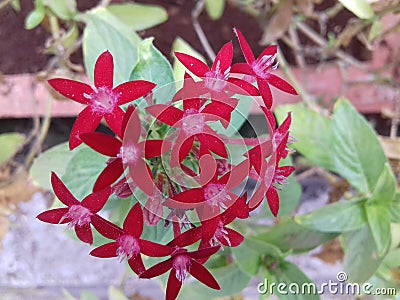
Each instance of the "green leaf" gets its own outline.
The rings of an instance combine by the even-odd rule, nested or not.
[[[72,158],[78,150],[71,151],[69,150],[68,141],[51,148],[44,152],[38,157],[34,161],[30,170],[30,176],[34,179],[35,183],[47,190],[52,190],[50,180],[52,170],[60,177],[64,175],[67,168]]]
[[[130,80],[148,80],[158,85],[153,91],[153,94],[156,100],[156,103],[165,103],[171,101],[176,91],[173,72],[172,68],[169,62],[153,44],[153,38],[148,38],[141,42],[138,49],[139,55],[139,60],[132,72],[130,76]]]
[[[78,300],[70,294],[68,290],[64,289],[62,289],[62,293],[65,299],[66,300]]]
[[[225,6],[225,0],[206,0],[205,5],[206,3],[206,9],[207,13],[213,21],[214,20],[218,20],[223,14]]]
[[[267,256],[275,258],[279,258],[283,257],[283,253],[275,245],[266,243],[262,241],[253,239],[247,235],[245,239],[240,246],[231,248],[232,253],[235,259],[236,264],[245,272],[250,275],[253,276],[257,274],[261,261],[262,256]]]
[[[381,35],[382,31],[383,31],[383,27],[382,23],[380,19],[377,19],[376,21],[375,19],[370,28],[370,30],[368,35],[368,39],[371,43],[372,42]]]
[[[383,260],[378,255],[374,240],[369,226],[365,226],[357,230],[346,233],[345,232],[343,240],[345,252],[344,261],[344,269],[348,277],[348,282],[357,283],[362,283],[368,280],[376,271]]]
[[[275,269],[268,270],[272,276],[267,276],[262,283],[264,285],[259,287],[263,295],[264,294],[274,294],[280,299],[294,299],[298,300],[303,299],[307,300],[310,299],[319,299],[317,287],[297,266],[287,261],[280,261]],[[281,288],[278,288],[279,284]]]
[[[0,153],[0,166],[12,158],[23,144],[25,140],[25,138],[22,134],[16,133],[2,133],[4,134],[0,134],[0,146],[1,144]]]
[[[389,208],[390,214],[390,218],[392,222],[396,223],[400,223],[400,193],[396,193],[396,195],[395,199],[390,205],[390,210]]]
[[[364,117],[360,115],[352,105],[346,100],[342,100],[337,101],[334,108],[333,129],[333,152],[335,167],[336,171],[361,193],[366,194],[372,193],[378,181],[380,175],[387,160],[375,133]]]
[[[87,19],[87,24],[84,30],[83,39],[83,47],[84,61],[87,74],[93,81],[93,76],[95,63],[100,54],[107,50],[111,52],[114,58],[114,87],[124,82],[128,81],[132,70],[138,61],[137,44],[137,40],[134,35],[128,35],[125,31],[121,31],[118,23],[109,18],[105,22],[104,18],[107,18],[107,14],[102,10],[96,10],[96,11],[86,15]]]
[[[90,194],[94,184],[98,176],[106,166],[106,164],[108,157],[100,154],[85,145],[81,145],[74,153],[68,164],[62,179],[65,184],[70,190],[76,198],[80,200],[89,194]]]
[[[358,18],[365,19],[370,19],[374,16],[374,12],[371,6],[368,2],[367,0],[339,0],[344,7],[355,14]]]
[[[129,3],[127,4],[117,4],[109,5],[106,9],[111,13],[116,16],[119,20],[132,30],[139,31],[147,29],[153,27],[167,21],[168,15],[166,11],[163,7],[155,5],[150,5],[134,3]]]
[[[179,81],[177,83],[177,89],[181,88],[183,85],[184,74],[186,69],[185,68],[177,59],[174,55],[174,52],[179,52],[187,54],[197,58],[206,63],[206,61],[204,57],[198,52],[191,47],[187,42],[180,37],[177,37],[174,41],[172,45],[172,52],[171,54],[174,59],[173,66],[175,81]]]
[[[389,207],[375,204],[368,205],[368,203],[365,207],[367,217],[369,226],[376,246],[378,256],[383,257],[387,252],[391,243],[390,213],[388,208]]]
[[[379,177],[378,181],[371,197],[367,201],[367,203],[374,203],[388,205],[394,201],[397,186],[397,182],[395,178],[389,163],[385,163],[384,167]]]
[[[11,5],[16,12],[20,12],[21,10],[20,0],[13,0],[11,3]]]
[[[292,250],[296,253],[306,252],[337,237],[339,233],[329,233],[319,232],[300,225],[290,218],[285,218],[276,225],[261,233],[254,236],[255,239],[277,246],[281,251],[286,252]]]
[[[301,225],[314,230],[322,232],[335,232],[339,233],[357,229],[363,226],[367,223],[367,220],[364,209],[365,200],[336,202],[323,207],[310,213],[300,216],[295,217],[295,220]]]
[[[74,0],[42,0],[43,4],[44,5],[48,7],[58,18],[65,20],[71,20],[76,13],[77,12],[77,8],[76,1]]]
[[[334,170],[334,167],[332,157],[332,119],[306,107],[301,103],[299,104],[284,105],[278,106],[275,110],[276,116],[279,122],[282,123],[286,117],[288,112],[292,112],[292,121],[290,129],[290,135],[296,137],[296,142],[291,146],[297,151],[307,158],[311,163],[329,170]]]
[[[400,267],[400,247],[389,252],[384,259],[383,262],[388,268],[392,268],[391,269]]]
[[[37,5],[34,10],[29,13],[25,20],[25,29],[29,30],[33,29],[39,25],[43,20],[45,16],[46,13],[45,8],[43,5]]]
[[[220,268],[214,269],[209,270],[214,277],[217,281],[221,288],[220,290],[214,290],[197,281],[197,280],[191,284],[184,285],[178,296],[178,300],[190,299],[203,300],[207,300],[211,299],[215,297],[220,297],[233,295],[241,292],[248,284],[251,278],[248,274],[242,271],[234,262],[228,265]]]
[[[123,293],[121,290],[116,288],[112,286],[111,285],[108,289],[108,299],[111,300],[129,300]]]

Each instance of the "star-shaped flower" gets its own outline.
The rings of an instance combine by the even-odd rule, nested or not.
[[[168,279],[166,291],[166,300],[174,300],[178,295],[183,282],[185,279],[188,273],[204,284],[211,288],[219,290],[220,286],[209,271],[200,263],[196,260],[207,258],[216,253],[221,248],[217,246],[190,252],[179,246],[175,245],[175,249],[168,260],[159,263],[148,269],[139,275],[140,278],[152,278],[163,274],[171,269]],[[173,246],[175,241],[171,241],[168,245]]]
[[[140,238],[143,231],[143,213],[139,202],[132,207],[124,221],[122,229],[104,219],[97,219],[93,224],[100,234],[115,241],[96,248],[91,251],[90,255],[102,258],[119,257],[120,261],[127,259],[129,265],[134,272],[139,275],[146,271],[141,257],[141,253],[153,257],[163,257],[171,254],[174,248],[167,246],[158,244],[150,241],[144,240]]]
[[[234,73],[238,73],[250,75],[256,78],[259,90],[262,97],[267,108],[271,108],[272,104],[272,96],[269,84],[285,92],[295,95],[297,95],[297,93],[291,85],[279,77],[271,73],[273,71],[277,69],[278,65],[275,61],[277,54],[277,46],[275,45],[267,47],[256,60],[249,45],[243,35],[238,29],[234,28],[234,31],[238,38],[242,51],[247,63],[242,63],[234,64],[230,70]]]
[[[125,104],[141,97],[147,94],[155,87],[154,83],[142,80],[125,82],[113,88],[114,65],[113,58],[110,52],[106,51],[99,56],[96,62],[94,70],[94,87],[84,83],[67,79],[57,78],[48,81],[52,88],[64,96],[74,101],[87,105],[87,106],[79,115],[71,131],[69,145],[71,150],[83,143],[79,137],[81,133],[92,132],[96,129],[103,117],[114,133],[120,136],[121,130],[121,122],[123,118],[124,112],[119,106]]]
[[[86,243],[92,244],[93,238],[90,224],[100,218],[96,213],[100,211],[108,199],[112,191],[110,187],[91,194],[85,197],[81,202],[76,199],[56,174],[53,172],[51,176],[51,183],[55,194],[61,202],[69,207],[66,208],[57,208],[46,211],[38,215],[37,218],[42,221],[53,224],[60,224],[69,223],[68,227],[74,227],[77,237],[82,241]]]

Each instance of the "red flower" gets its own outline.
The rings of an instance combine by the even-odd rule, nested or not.
[[[211,288],[220,290],[220,286],[208,270],[200,263],[196,260],[207,258],[214,254],[219,250],[218,246],[190,252],[178,246],[176,246],[174,251],[169,259],[153,266],[139,275],[140,278],[152,278],[163,274],[169,270],[171,270],[168,280],[166,291],[166,300],[175,300],[184,281],[188,272],[190,274],[204,284]],[[174,240],[167,245],[174,246]]]
[[[102,258],[119,257],[120,261],[126,259],[132,270],[138,275],[142,274],[145,270],[141,256],[141,253],[153,257],[160,257],[170,255],[174,251],[172,247],[161,245],[147,240],[139,239],[143,231],[143,213],[139,202],[132,207],[125,219],[122,229],[102,218],[97,219],[93,224],[100,234],[115,241],[101,246],[91,251],[89,255]]]
[[[221,49],[217,55],[211,68],[211,69],[202,61],[189,55],[183,53],[175,52],[175,55],[180,62],[191,72],[195,75],[203,79],[203,87],[210,92],[212,99],[220,99],[224,96],[220,93],[225,93],[224,90],[228,83],[232,84],[239,87],[238,89],[232,87],[227,89],[236,93],[254,96],[259,96],[259,91],[254,86],[243,80],[236,78],[230,78],[230,71],[233,55],[233,49],[232,42],[227,42]]]
[[[90,133],[85,133],[80,135],[81,140],[90,147],[103,155],[111,157],[105,169],[101,173],[94,184],[93,191],[97,191],[109,186],[117,180],[124,172],[123,161],[123,145],[121,140],[106,134],[95,132]],[[144,158],[153,158],[162,154],[162,140],[148,140],[136,144],[137,151],[144,154]],[[122,121],[122,125],[121,136],[123,137],[125,133],[128,121],[132,116],[135,111],[134,106],[129,106]],[[140,133],[141,127],[136,128],[136,130]],[[133,118],[137,118],[136,112]]]
[[[232,110],[228,111],[222,111],[218,102],[212,102],[203,107],[201,99],[189,99],[183,101],[183,111],[171,105],[166,105],[160,104],[147,107],[146,110],[158,120],[168,125],[179,129],[179,135],[175,142],[174,149],[179,149],[179,163],[185,158],[192,148],[195,137],[203,145],[205,149],[209,150],[222,157],[227,158],[227,152],[224,143],[219,139],[214,131],[207,125],[207,121],[217,121],[219,116],[225,117],[229,116],[234,107],[227,106]]]
[[[61,202],[69,207],[66,208],[59,208],[46,211],[38,215],[37,218],[42,221],[53,224],[60,224],[69,223],[67,227],[74,227],[77,237],[82,241],[86,243],[92,244],[93,238],[90,225],[91,223],[101,217],[96,215],[104,205],[108,199],[111,193],[111,188],[107,188],[87,196],[80,202],[75,198],[54,172],[51,174],[51,181],[54,192]]]
[[[272,96],[269,84],[285,92],[295,95],[297,95],[297,93],[291,85],[279,77],[270,73],[278,68],[278,63],[274,63],[277,55],[277,46],[275,45],[267,47],[256,60],[249,45],[243,35],[238,29],[234,28],[234,31],[238,38],[242,51],[247,63],[240,63],[233,65],[231,71],[235,73],[239,73],[249,75],[256,77],[259,90],[262,97],[267,108],[271,108],[272,104]]]
[[[96,62],[94,72],[94,88],[84,83],[71,80],[58,78],[49,80],[49,84],[58,92],[64,96],[74,101],[88,105],[79,115],[71,131],[69,143],[70,149],[74,149],[82,143],[79,137],[81,133],[91,132],[95,130],[103,117],[114,133],[120,136],[121,130],[121,123],[124,112],[119,106],[125,104],[143,96],[150,92],[156,86],[153,83],[141,80],[127,82],[119,85],[113,89],[113,75],[114,67],[113,58],[110,52],[106,51],[100,55]]]

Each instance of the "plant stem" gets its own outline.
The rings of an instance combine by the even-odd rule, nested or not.
[[[196,5],[191,14],[192,19],[192,23],[204,50],[205,50],[207,55],[211,61],[215,60],[216,55],[211,46],[198,20],[198,18],[203,11],[205,6],[205,0],[199,0]]]

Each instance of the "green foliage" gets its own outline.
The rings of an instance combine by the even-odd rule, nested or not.
[[[0,134],[0,146],[1,144],[0,153],[0,166],[5,163],[15,155],[15,154],[23,144],[25,140],[24,136],[18,133],[3,133],[5,134]]]
[[[122,83],[128,81],[133,68],[134,68],[138,61],[138,52],[137,48],[138,44],[138,40],[124,31],[119,30],[121,24],[116,21],[112,18],[106,18],[110,15],[104,10],[96,10],[96,11],[86,14],[87,22],[84,32],[83,39],[83,47],[84,61],[87,74],[93,79],[94,66],[97,59],[100,54],[107,50],[110,51],[114,58],[114,86]]]
[[[46,14],[46,10],[41,0],[35,0],[34,5],[35,3],[35,9],[30,12],[25,20],[25,29],[29,30],[33,29],[39,25],[43,20]]]
[[[32,166],[30,170],[30,175],[33,179],[39,186],[48,190],[52,190],[50,179],[52,170],[59,176],[63,176],[68,165],[77,150],[71,151],[69,150],[68,141],[51,148],[44,152],[38,157],[34,161]]]
[[[205,3],[206,11],[212,20],[218,20],[223,14],[225,6],[225,0],[206,0]]]
[[[348,101],[341,99],[335,104],[332,128],[333,128],[333,143],[332,148],[336,172],[348,180],[352,186],[356,188],[361,194],[369,194],[373,191],[385,164],[387,160],[385,155],[374,131],[368,123],[355,109]]]
[[[236,262],[234,262],[225,266],[209,270],[215,278],[219,284],[221,288],[220,290],[214,290],[209,288],[201,283],[197,281],[187,285],[183,285],[183,287],[177,299],[185,299],[208,300],[217,297],[230,296],[241,292],[248,284],[251,278],[251,276],[241,270],[236,264]]]
[[[63,20],[72,20],[75,15],[77,12],[77,7],[76,0],[42,0],[43,5],[44,5],[49,8],[51,12],[57,16],[59,18]]]
[[[124,4],[117,4],[109,5],[106,9],[117,18],[130,29],[134,31],[139,31],[147,29],[153,27],[162,23],[166,21],[168,17],[166,10],[160,6],[135,3],[128,3]]]
[[[347,9],[355,14],[358,18],[363,19],[370,19],[374,16],[374,12],[368,0],[339,0],[343,6],[347,8]]]
[[[164,103],[172,100],[173,95],[176,92],[172,67],[166,58],[162,54],[153,44],[153,38],[148,38],[141,42],[138,48],[139,60],[132,72],[130,76],[130,80],[148,80],[158,85],[153,92],[157,104],[158,103]]]

